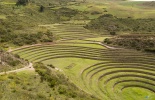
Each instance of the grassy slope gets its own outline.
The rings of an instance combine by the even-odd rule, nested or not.
[[[30,99],[28,100],[33,100],[35,99],[40,100],[44,99],[45,100],[48,98],[45,98],[50,96],[50,92],[53,92],[49,89],[49,85],[48,87],[47,82],[42,82],[41,84],[40,79],[40,78],[35,72],[31,71],[22,71],[24,72],[15,73],[7,75],[0,76],[0,81],[1,85],[0,92],[1,90],[0,94],[1,92],[0,99],[3,100],[15,100],[20,99],[25,100]],[[51,98],[52,100],[52,97]]]
[[[0,85],[1,83],[0,90],[0,99],[3,100],[16,100],[20,99],[25,100],[63,100],[67,99],[78,100],[83,100],[87,99],[92,100],[97,100],[89,95],[85,96],[86,95],[83,91],[76,88],[73,84],[68,81],[64,79],[58,78],[61,80],[57,80],[56,77],[61,75],[64,75],[57,71],[55,71],[53,70],[52,72],[51,78],[56,80],[57,81],[63,80],[63,83],[56,84],[54,87],[50,87],[50,83],[46,80],[42,80],[40,76],[35,71],[31,70],[28,70],[20,72],[0,76]],[[81,97],[81,98],[78,97],[82,96]],[[65,94],[68,93],[70,94]],[[75,93],[76,95],[73,94]],[[42,68],[41,70],[43,70]],[[62,77],[64,76],[60,76]]]
[[[48,64],[52,64],[56,67],[62,70],[63,70],[64,73],[68,76],[71,81],[82,89],[90,93],[91,93],[91,92],[87,90],[86,86],[84,86],[83,81],[81,79],[80,75],[83,69],[87,68],[87,67],[92,65],[96,63],[99,63],[100,61],[91,60],[87,59],[77,58],[61,58],[57,59],[49,60],[43,62],[43,63]],[[72,67],[67,67],[70,66]]]
[[[95,6],[95,7],[99,6],[99,5],[103,7],[101,8],[106,8],[108,12],[108,13],[112,14],[118,17],[124,18],[128,17],[139,18],[154,18],[155,16],[155,12],[154,8],[146,6],[153,3],[149,2],[151,3],[139,2],[132,2],[126,1],[116,0],[118,1],[114,0],[90,0],[86,2],[90,2],[96,5]],[[88,5],[87,3],[84,4]],[[102,10],[104,9],[99,9]]]

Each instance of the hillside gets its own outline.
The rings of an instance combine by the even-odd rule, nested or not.
[[[8,52],[2,51],[4,50],[0,50],[0,73],[3,72],[5,72],[17,69],[22,68],[26,66],[28,66],[28,61],[26,61],[22,59],[17,55],[14,55]]]
[[[125,18],[117,18],[117,17],[110,14],[105,14],[94,20],[93,20],[85,26],[87,28],[91,30],[100,31],[105,31],[103,30],[111,32],[113,31],[120,32],[128,32],[132,33],[137,32],[146,33],[153,32],[151,33],[155,32],[154,28],[155,29],[154,25],[155,27],[155,19],[151,18],[153,19],[150,18],[146,19],[141,19]]]
[[[63,74],[59,72],[53,68],[46,68],[45,65],[44,65],[40,63],[36,63],[34,66],[34,67],[36,71],[35,73],[34,70],[25,70],[18,73],[12,73],[8,75],[6,75],[0,76],[0,84],[1,82],[0,91],[0,99],[3,100],[7,99],[8,100],[16,100],[20,99],[25,100],[63,100],[67,99],[82,100],[87,100],[85,99],[93,100],[97,100],[97,98],[85,93],[74,85],[74,84],[69,81],[68,81],[67,77]]]
[[[0,100],[155,100],[155,55],[155,10],[149,2],[144,2],[138,1],[134,2],[125,0],[0,0]]]
[[[153,2],[146,2],[142,4],[143,6],[150,7],[154,8],[155,6],[155,1],[151,1]]]
[[[143,50],[149,51],[150,49],[150,51],[154,49],[155,47],[155,38],[154,34],[128,34],[126,35],[119,35],[114,37],[110,39],[106,39],[104,42],[110,45],[116,45],[132,49],[141,50],[145,51]]]

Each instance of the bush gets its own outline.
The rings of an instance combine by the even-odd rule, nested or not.
[[[40,98],[46,98],[46,96],[41,93],[39,93],[36,95]]]
[[[17,58],[19,58],[21,57],[17,54],[13,55]]]
[[[58,90],[59,94],[67,94],[67,91],[65,86],[59,86]]]
[[[45,7],[42,5],[41,5],[39,10],[40,12],[44,12]]]
[[[105,42],[103,43],[110,44],[112,43],[109,38],[107,38],[103,41]]]
[[[11,66],[16,66],[21,63],[19,62],[21,61],[15,60],[11,60],[7,62],[9,63],[8,64]]]
[[[55,66],[51,64],[48,64],[50,65],[46,65],[52,68],[55,68]]]
[[[135,35],[120,35],[116,37],[112,38],[111,37],[109,41],[107,38],[104,42],[108,43],[110,40],[111,44],[125,47],[134,49],[139,50],[143,50],[153,52],[155,47],[155,36],[153,35],[145,35],[139,34],[141,35],[137,34],[133,34]]]
[[[88,96],[90,95],[86,94],[84,94],[84,92],[78,89],[73,83],[69,82],[65,75],[60,73],[57,71],[52,70],[48,69],[49,68],[42,63],[35,63],[34,66],[35,70],[36,70],[43,80],[47,81],[49,86],[51,87],[53,91],[62,95],[66,97],[67,98],[74,98],[78,97],[77,99],[79,98],[83,100],[91,100],[90,98],[93,98]],[[96,100],[98,99],[93,99]],[[84,95],[86,96],[83,96]]]
[[[155,48],[146,48],[145,50],[146,52],[150,52],[155,53]]]
[[[90,14],[94,15],[101,14],[101,13],[97,11],[94,11]]]
[[[17,7],[19,5],[24,5],[24,6],[28,4],[29,0],[18,0],[16,3]]]
[[[149,19],[141,19],[125,18],[118,18],[110,14],[105,14],[94,20],[93,20],[87,24],[85,28],[92,30],[99,31],[105,31],[105,30],[109,32],[114,32],[112,31],[119,32],[117,31],[122,32],[122,31],[125,32],[123,31],[130,32],[128,31],[133,32],[149,33],[153,32],[151,33],[155,32],[155,19],[147,18]]]
[[[112,31],[114,32],[110,32],[110,35],[116,35],[116,32]]]
[[[55,38],[52,32],[48,31],[44,33],[40,32],[36,33],[38,34],[27,34],[25,33],[21,34],[17,34],[7,33],[3,35],[2,36],[2,40],[0,37],[0,41],[3,43],[6,42],[11,42],[15,45],[22,46],[26,44],[31,45],[31,44],[35,44],[39,42],[53,42],[54,38]]]

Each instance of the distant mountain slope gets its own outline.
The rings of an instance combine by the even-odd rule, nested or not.
[[[150,1],[152,2],[144,2],[142,5],[144,6],[151,7],[155,8],[155,1]]]

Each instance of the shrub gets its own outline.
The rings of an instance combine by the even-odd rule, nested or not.
[[[55,66],[51,64],[48,64],[50,65],[46,65],[52,68],[55,68]]]
[[[11,92],[15,93],[16,91],[16,89],[13,89]]]
[[[17,7],[19,5],[24,5],[24,6],[28,4],[29,0],[18,0],[16,3]]]
[[[59,94],[67,94],[67,91],[65,86],[59,86],[58,90]]]
[[[21,57],[17,54],[13,55],[17,58],[19,58]]]
[[[101,14],[101,13],[97,11],[94,11],[90,14],[94,15]]]
[[[14,76],[13,75],[9,75],[8,78],[10,79],[14,79]]]
[[[46,96],[41,93],[39,93],[36,95],[40,98],[46,98]]]
[[[94,20],[93,20],[87,24],[85,28],[92,30],[99,31],[105,31],[105,30],[109,32],[116,31],[114,32],[120,31],[133,32],[137,32],[146,33],[144,32],[150,33],[155,31],[155,19],[147,18],[149,19],[141,19],[125,18],[118,18],[110,14],[105,14]]]
[[[110,35],[116,35],[116,32],[112,31],[114,32],[110,32]]]
[[[16,66],[21,63],[19,62],[21,61],[15,60],[11,60],[7,62],[9,63],[8,64],[12,66]]]
[[[105,42],[103,43],[110,44],[112,43],[109,38],[107,38],[103,41]]]
[[[45,7],[42,5],[41,5],[39,10],[40,12],[44,12]]]

